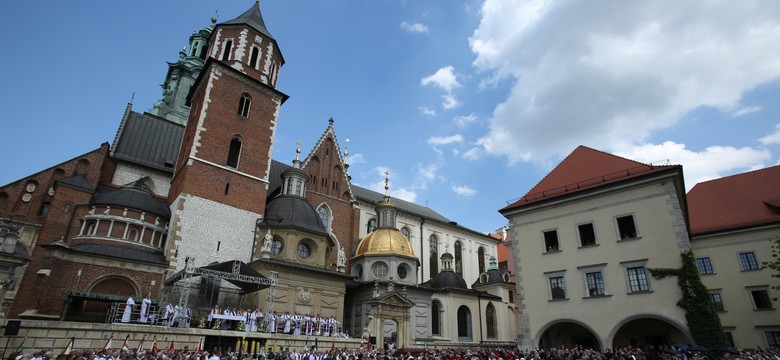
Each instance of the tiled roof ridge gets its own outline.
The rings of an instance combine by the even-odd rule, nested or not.
[[[729,175],[698,182],[695,186],[711,183],[717,181],[736,178],[745,175],[752,175],[757,172],[763,171],[777,167],[780,167],[780,164],[776,165],[768,166],[762,168],[750,170],[745,172],[734,174]]]
[[[558,163],[558,165],[531,188],[532,191],[552,177],[557,176],[556,171],[566,164],[569,159],[583,149],[595,152],[601,155],[626,161],[637,165],[635,166],[581,180],[556,187],[528,193],[519,198],[503,208],[507,209],[521,204],[535,201],[553,196],[562,194],[572,190],[576,190],[593,187],[599,184],[606,183],[626,176],[637,175],[655,170],[661,168],[671,168],[680,165],[659,165],[647,164],[586,146],[580,145]]]

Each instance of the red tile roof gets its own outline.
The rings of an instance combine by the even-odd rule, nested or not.
[[[780,222],[780,166],[772,167],[717,179],[697,184],[687,193],[691,230],[691,235],[697,235],[719,231]]]
[[[580,191],[597,187],[652,173],[666,170],[681,166],[677,165],[669,165],[661,166],[645,164],[607,153],[583,146],[579,146],[570,154],[554,169],[549,173],[533,188],[516,202],[499,210],[501,212],[532,203],[574,193]]]

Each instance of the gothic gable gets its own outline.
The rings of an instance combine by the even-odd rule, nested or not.
[[[350,185],[350,180],[347,170],[349,165],[345,158],[346,154],[342,155],[333,126],[333,120],[331,117],[328,127],[312,149],[310,153],[303,162],[302,168],[306,174],[311,178],[307,190],[349,201],[354,198]]]

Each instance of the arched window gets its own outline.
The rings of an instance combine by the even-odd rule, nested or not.
[[[486,319],[487,333],[488,338],[495,338],[497,334],[496,317],[495,307],[490,302],[486,308],[485,315]]]
[[[249,62],[250,67],[257,69],[257,62],[259,55],[259,50],[257,47],[253,47],[252,50],[250,60],[250,64]]]
[[[135,241],[139,241],[139,232],[137,228],[133,227],[131,227],[128,231],[127,236],[127,240]]]
[[[469,308],[464,305],[458,308],[457,315],[458,325],[457,323],[458,335],[459,340],[471,340],[471,314]]]
[[[388,265],[383,262],[377,262],[372,266],[372,270],[375,277],[379,279],[384,279],[387,277],[388,271]]]
[[[376,228],[377,224],[377,220],[374,218],[373,218],[369,220],[367,224],[367,233],[369,233],[373,232]]]
[[[240,101],[238,109],[238,114],[244,117],[248,117],[248,115],[250,108],[251,102],[251,98],[249,94],[245,93],[243,93],[240,99]]]
[[[297,253],[298,257],[303,258],[308,258],[311,254],[311,249],[309,245],[302,242],[297,245]]]
[[[441,306],[438,301],[433,301],[431,308],[431,324],[432,326],[431,331],[432,335],[441,335],[441,321],[440,312]]]
[[[206,59],[208,47],[208,45],[206,42],[200,49],[199,54],[199,58],[203,59],[204,60]]]
[[[406,240],[411,240],[411,232],[409,228],[405,227],[404,227],[399,231],[408,239]]]
[[[328,232],[331,228],[331,214],[330,209],[324,204],[319,207],[317,211],[320,218],[325,228]]]
[[[225,47],[222,56],[221,60],[226,61],[224,60],[229,60],[231,49],[232,51],[232,40],[229,40],[225,43]]]
[[[439,263],[438,254],[438,240],[435,235],[431,235],[429,239],[429,243],[430,253],[429,257],[430,275],[431,278],[438,274],[438,261]]]
[[[227,162],[227,167],[237,168],[239,160],[242,144],[241,140],[237,136],[231,140],[229,152]]]
[[[276,255],[280,254],[283,248],[283,243],[281,240],[275,239],[272,242],[271,253],[272,255]]]
[[[454,254],[455,268],[455,272],[462,277],[463,275],[462,252],[462,246],[461,242],[457,241],[456,241],[454,245]]]
[[[484,248],[480,247],[478,250],[478,260],[479,272],[481,273],[485,271],[485,253]]]

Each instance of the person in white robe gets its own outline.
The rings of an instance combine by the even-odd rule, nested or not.
[[[128,297],[124,311],[121,321],[121,322],[126,323],[130,323],[131,319],[132,310],[135,304],[135,302],[132,296],[132,295]]]
[[[150,309],[151,305],[150,294],[146,294],[148,295],[142,300],[139,322],[143,323],[147,323],[148,319],[148,313]]]
[[[294,335],[301,335],[301,327],[303,319],[303,316],[299,314],[292,315],[292,319],[294,324]]]
[[[289,334],[291,330],[291,317],[289,314],[289,312],[285,312],[282,316],[281,314],[281,320],[284,326],[283,331],[284,334]]]
[[[269,312],[267,316],[268,326],[268,332],[272,333],[276,333],[277,331],[277,316],[275,312],[271,313]]]
[[[174,311],[174,307],[172,303],[170,303],[166,305],[164,317],[164,326],[172,326],[173,324]]]
[[[220,312],[219,305],[215,305],[215,306],[211,311],[208,316],[208,327],[211,328],[212,328],[213,324],[213,316],[216,315],[220,315]]]

